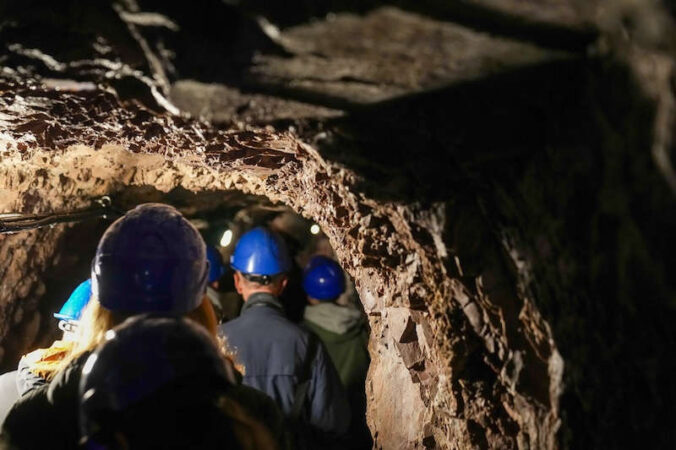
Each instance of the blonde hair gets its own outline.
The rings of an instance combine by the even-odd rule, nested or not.
[[[97,299],[92,298],[83,310],[78,328],[75,344],[48,379],[51,380],[55,374],[67,367],[71,362],[87,352],[93,351],[104,339],[106,332],[123,322],[134,314],[114,312],[103,307]],[[200,305],[195,309],[185,314],[186,317],[204,326],[221,348],[226,356],[232,360],[231,354],[222,345],[218,339],[217,332],[217,320],[212,304],[205,295]]]

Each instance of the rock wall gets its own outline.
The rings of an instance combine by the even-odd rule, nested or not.
[[[577,448],[638,447],[650,440],[668,449],[676,439],[670,431],[674,332],[673,282],[671,278],[676,177],[673,170],[674,86],[670,24],[655,5],[636,13],[641,2],[610,2],[600,23],[595,18],[597,3],[546,1],[557,13],[544,11],[540,2],[463,2],[464,7],[448,7],[432,1],[380,9],[323,1],[315,11],[350,10],[310,22],[301,7],[278,19],[294,26],[282,30],[247,15],[261,7],[255,0],[236,7],[206,0],[187,14],[148,0],[141,4],[168,15],[146,15],[134,1],[49,15],[31,14],[21,5],[1,11],[16,21],[0,26],[5,63],[0,83],[0,212],[43,212],[84,207],[101,194],[118,194],[132,204],[178,188],[228,201],[244,192],[285,204],[323,227],[343,266],[353,277],[371,324],[368,421],[377,448]],[[85,275],[87,261],[70,256],[94,245],[102,222],[0,236],[0,315],[4,367],[10,367],[22,351],[49,339],[49,295],[62,289],[53,271],[77,278]],[[219,123],[202,122],[177,113],[180,109]]]
[[[443,209],[428,209],[412,204],[377,201],[354,189],[358,177],[351,171],[323,160],[315,150],[289,135],[263,131],[223,131],[199,122],[151,114],[141,107],[122,107],[113,95],[101,92],[73,93],[56,92],[6,79],[2,86],[3,147],[1,205],[3,211],[41,212],[85,206],[92,198],[133,185],[150,185],[165,192],[179,185],[188,190],[235,190],[265,196],[271,200],[284,203],[320,224],[336,250],[341,263],[354,278],[372,326],[371,352],[373,360],[368,383],[369,420],[378,448],[442,447],[465,448],[484,443],[493,447],[516,447],[519,439],[539,447],[554,439],[558,410],[546,397],[544,405],[536,404],[502,383],[499,376],[476,353],[484,353],[483,344],[472,331],[472,321],[480,320],[477,293],[470,292],[458,279],[447,275],[443,260],[448,257],[441,236],[443,228]],[[3,280],[4,287],[22,279],[31,280],[27,285],[36,290],[56,246],[54,238],[62,229],[32,231],[35,241],[26,241],[23,235],[3,237],[4,253],[40,251],[42,258],[13,257]],[[5,289],[0,303],[14,309],[23,303],[16,290]],[[546,376],[550,357],[557,354],[550,337],[544,340],[548,353],[541,374]],[[529,319],[547,333],[547,327],[537,315],[525,313]],[[492,350],[505,356],[510,351],[496,342]],[[472,379],[480,371],[487,380]],[[80,123],[84,116],[77,111],[86,111],[86,124]],[[561,381],[555,377],[550,382],[554,386]]]

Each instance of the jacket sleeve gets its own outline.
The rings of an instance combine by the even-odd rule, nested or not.
[[[30,371],[30,364],[24,355],[19,362],[18,367],[18,372],[16,380],[16,385],[19,395],[22,396],[34,389],[43,385],[47,384],[47,381],[43,378]]]
[[[52,406],[47,399],[47,386],[42,386],[29,392],[17,401],[10,411],[3,425],[2,432],[2,440],[12,449],[26,449],[49,448],[52,441],[59,431],[53,419],[56,417]]]
[[[2,432],[4,442],[9,443],[11,449],[45,449],[56,450],[77,448],[79,438],[78,417],[79,398],[78,394],[80,373],[84,357],[81,357],[56,375],[50,384],[40,386],[27,393],[16,402],[10,411],[3,425]]]
[[[4,421],[10,409],[19,398],[19,394],[17,390],[17,371],[12,371],[0,375],[0,424],[4,423]]]
[[[345,434],[349,428],[350,420],[350,410],[347,398],[337,372],[322,343],[317,338],[316,347],[316,354],[312,366],[311,382],[309,388],[310,414],[310,424],[324,432],[339,435]]]

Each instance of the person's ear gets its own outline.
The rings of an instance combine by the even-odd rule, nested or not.
[[[279,292],[280,294],[283,292],[286,287],[288,282],[288,277],[284,275],[280,282]]]
[[[242,295],[242,277],[240,273],[236,271],[235,271],[233,275],[234,279],[235,288],[238,294]]]

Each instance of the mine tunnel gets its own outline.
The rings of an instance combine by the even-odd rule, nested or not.
[[[0,366],[3,372],[15,370],[22,355],[50,345],[60,332],[52,315],[77,283],[88,276],[97,243],[114,218],[142,203],[173,204],[227,260],[240,232],[260,223],[289,233],[300,246],[331,254],[348,276],[357,305],[368,321],[370,366],[364,387],[366,424],[376,449],[544,449],[674,447],[675,331],[676,173],[674,169],[674,8],[672,2],[520,1],[407,2],[291,1],[282,6],[252,0],[231,1],[201,0],[190,5],[143,0],[72,2],[57,10],[45,0],[0,3],[0,165]],[[100,210],[103,196],[116,212],[12,231],[12,221]],[[301,266],[307,256],[301,250],[296,259]]]
[[[219,291],[227,304],[229,318],[236,317],[242,306],[232,283],[232,270],[228,264],[237,241],[246,231],[259,226],[273,229],[284,237],[287,248],[295,264],[295,269],[283,296],[287,316],[294,322],[302,321],[305,303],[299,274],[314,254],[335,258],[335,253],[318,225],[300,216],[284,205],[271,203],[266,197],[245,194],[239,191],[211,191],[191,192],[179,187],[165,193],[152,186],[131,187],[94,201],[92,207],[83,209],[96,214],[78,218],[57,238],[51,255],[52,263],[43,276],[30,282],[45,294],[37,309],[31,308],[29,314],[24,317],[24,309],[19,307],[12,313],[17,331],[5,341],[5,372],[15,369],[18,358],[25,353],[26,346],[47,348],[62,332],[54,327],[53,312],[58,311],[76,286],[89,277],[97,245],[104,231],[119,217],[139,204],[158,203],[174,206],[198,229],[206,245],[219,250],[224,265]],[[339,302],[361,307],[353,282],[348,277],[346,289]],[[51,220],[64,217],[57,213],[46,219]],[[100,205],[102,199],[107,203],[104,209]],[[17,223],[6,223],[8,227]]]

